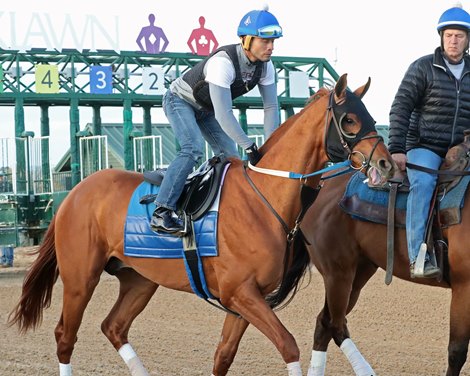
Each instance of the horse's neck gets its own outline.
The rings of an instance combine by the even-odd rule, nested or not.
[[[289,124],[284,134],[275,135],[276,139],[272,140],[266,145],[267,149],[262,159],[257,166],[268,169],[291,172],[302,174],[308,174],[322,169],[328,160],[324,149],[324,140],[322,119],[313,119],[307,116],[299,116],[293,121],[303,122],[298,124]],[[300,186],[302,182],[297,179],[289,179],[255,173],[250,174],[262,193],[281,216],[288,223],[292,223],[300,210]],[[312,187],[314,179],[309,179],[308,183]]]
[[[296,115],[285,122],[275,133],[273,139],[269,139],[263,149],[263,158],[258,166],[267,168],[304,174],[310,173],[323,168],[328,159],[325,151],[324,132],[324,112],[320,110],[306,109],[301,113]]]

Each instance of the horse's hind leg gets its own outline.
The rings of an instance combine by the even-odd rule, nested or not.
[[[468,319],[468,313],[470,310],[470,286],[467,282],[463,287],[461,284],[456,283],[452,285],[452,293],[450,319],[450,333],[448,349],[448,368],[445,376],[455,376],[460,375],[461,370],[466,361],[467,357],[468,347],[470,335],[470,322]]]
[[[229,313],[228,313],[225,318],[220,341],[214,357],[213,376],[219,376],[226,375],[232,363],[237,352],[240,341],[249,324],[248,322],[242,318]]]
[[[158,287],[158,285],[142,276],[133,270],[128,268],[120,270],[116,275],[120,282],[120,289],[118,298],[111,311],[103,322],[101,327],[102,331],[122,357],[133,376],[147,376],[148,373],[132,347],[128,342],[128,334],[130,327],[134,320],[143,310],[146,306]]]
[[[93,272],[87,273],[82,268],[78,267],[66,273],[61,269],[61,276],[63,283],[63,305],[61,317],[55,329],[55,335],[57,346],[57,355],[59,362],[60,376],[70,376],[72,373],[70,362],[74,347],[77,340],[77,335],[83,316],[86,307],[99,281],[100,274],[98,266]],[[77,264],[73,264],[69,262],[69,267],[76,267]]]

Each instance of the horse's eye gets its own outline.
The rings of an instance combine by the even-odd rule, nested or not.
[[[341,131],[345,137],[352,138],[354,138],[358,132],[358,128],[357,130],[355,126],[356,125],[355,121],[352,117],[346,116],[345,115],[341,122]]]

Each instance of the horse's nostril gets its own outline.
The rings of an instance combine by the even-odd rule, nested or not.
[[[389,160],[385,158],[381,158],[378,162],[378,165],[381,170],[385,172],[391,172],[393,169],[393,165]]]

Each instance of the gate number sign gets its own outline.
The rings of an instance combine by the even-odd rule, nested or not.
[[[91,66],[90,69],[90,92],[93,94],[112,94],[113,85],[112,84],[112,66]]]
[[[150,94],[155,95],[164,94],[165,90],[164,83],[165,83],[164,78],[164,72],[162,68],[158,67],[144,67],[142,70],[143,94]]]
[[[36,65],[35,78],[36,93],[59,93],[59,79],[58,66],[54,65],[43,64]]]

